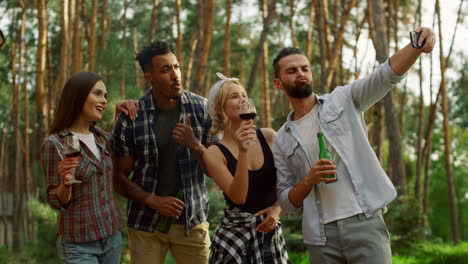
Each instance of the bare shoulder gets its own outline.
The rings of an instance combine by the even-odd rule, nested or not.
[[[211,145],[203,154],[203,160],[207,169],[207,176],[213,178],[213,174],[214,176],[218,176],[216,172],[221,167],[225,167],[227,163],[227,162],[224,156],[219,148],[215,145]]]
[[[273,141],[276,135],[276,131],[274,129],[270,128],[261,128],[261,131],[265,137],[265,138],[270,146],[273,144]]]
[[[215,145],[212,145],[207,148],[207,149],[203,154],[203,158],[205,161],[211,162],[215,161],[224,160],[224,156],[219,148]]]

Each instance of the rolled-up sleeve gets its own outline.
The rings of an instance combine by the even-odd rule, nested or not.
[[[279,142],[278,138],[275,138],[272,148],[272,150],[274,157],[274,163],[276,168],[277,176],[277,193],[278,201],[280,205],[285,211],[290,212],[299,212],[302,208],[297,208],[290,202],[289,197],[289,193],[292,188],[297,184],[297,180],[295,176],[292,171],[288,168],[286,160],[287,160],[283,152],[280,147],[281,142]]]
[[[111,137],[111,144],[112,150],[114,155],[119,156],[133,156],[134,152],[133,143],[133,126],[129,118],[125,114],[120,113],[114,126]],[[132,127],[129,126],[132,125]]]
[[[363,78],[355,81],[348,85],[344,86],[345,90],[350,91],[356,108],[362,111],[366,110],[384,97],[392,88],[396,84],[406,77],[406,73],[400,76],[395,73],[392,69],[389,63],[389,59],[387,61],[378,66],[378,67],[374,72]]]
[[[41,160],[43,169],[43,175],[46,185],[47,202],[49,203],[51,207],[57,210],[62,210],[67,208],[69,204],[62,205],[57,197],[55,189],[61,184],[61,178],[58,171],[58,164],[61,160],[58,154],[58,150],[53,142],[48,138],[42,146],[41,156]]]

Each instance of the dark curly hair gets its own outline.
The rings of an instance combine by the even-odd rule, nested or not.
[[[174,53],[173,49],[168,43],[160,41],[161,42],[155,42],[143,48],[140,52],[136,54],[136,58],[135,58],[138,62],[140,66],[145,73],[149,71],[152,67],[152,58],[155,56],[161,55],[169,53]]]

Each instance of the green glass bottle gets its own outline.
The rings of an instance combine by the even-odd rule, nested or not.
[[[319,159],[325,159],[333,161],[332,155],[330,151],[328,149],[326,145],[324,136],[322,132],[317,132],[317,136],[319,145]],[[335,173],[334,175],[325,175],[324,178],[337,178]],[[330,182],[326,182],[327,184]]]
[[[167,234],[168,234],[169,231],[171,226],[175,220],[174,218],[167,216],[161,215],[158,220],[158,222],[155,229],[162,233]],[[177,194],[176,197],[177,199],[182,200],[183,200],[184,193],[181,189]]]

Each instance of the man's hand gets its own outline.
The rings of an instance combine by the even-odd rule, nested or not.
[[[336,178],[326,178],[323,176],[336,174],[336,167],[333,163],[332,161],[325,159],[321,159],[314,163],[314,164],[307,174],[303,179],[304,184],[308,187],[311,188],[312,186],[321,182],[332,182],[336,181]]]
[[[122,100],[116,103],[115,116],[116,116],[121,112],[130,117],[131,120],[135,120],[135,119],[137,116],[137,111],[139,107],[138,101],[134,100]]]
[[[435,45],[436,39],[435,33],[429,28],[425,27],[420,27],[414,30],[414,32],[416,32],[420,34],[419,40],[418,41],[418,45],[421,46],[425,39],[425,45],[421,47],[420,51],[424,53],[431,53]]]
[[[147,198],[149,199],[147,204],[152,208],[158,211],[158,213],[172,218],[177,219],[179,218],[183,210],[185,205],[183,201],[180,200],[175,197],[164,197],[153,195],[151,195]]]
[[[278,222],[280,213],[281,213],[281,208],[278,204],[277,202],[271,206],[264,209],[256,213],[256,216],[265,215],[266,215],[266,217],[262,222],[261,224],[256,227],[257,232],[264,232],[266,233],[272,231],[276,226]]]
[[[190,114],[187,114],[185,118],[185,122],[183,123],[177,123],[175,128],[173,129],[172,134],[173,139],[178,143],[192,150],[197,147],[200,143],[199,142],[195,137],[190,123]]]

